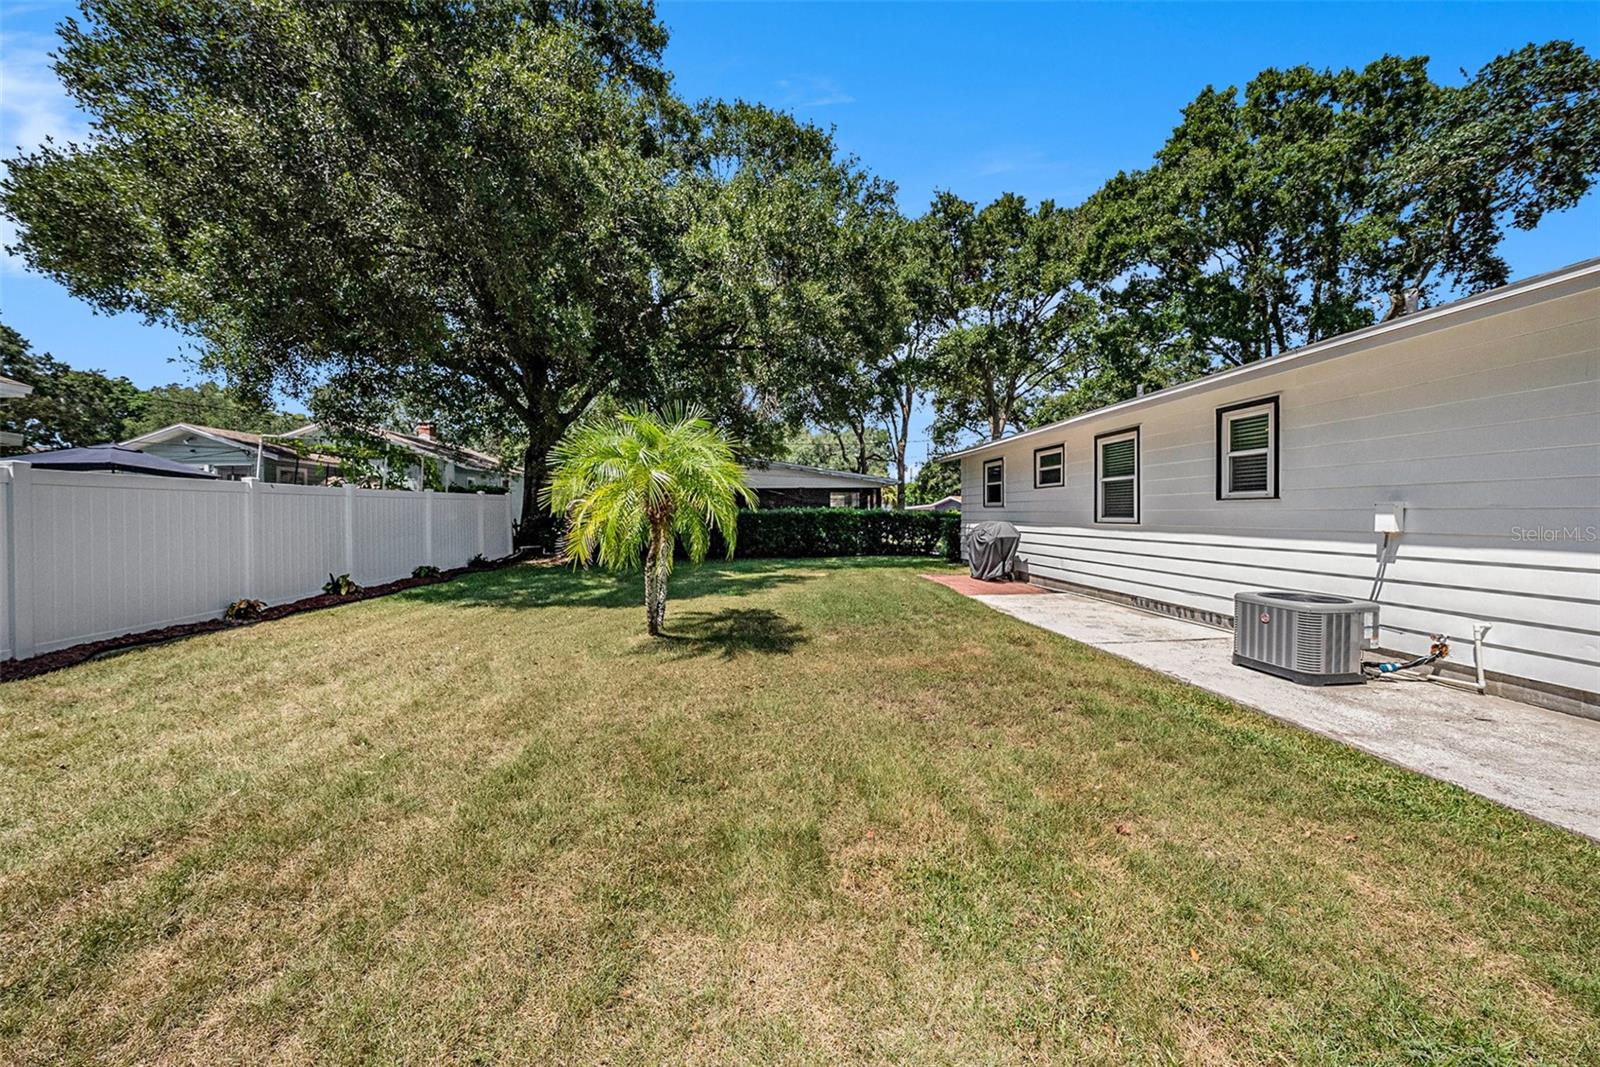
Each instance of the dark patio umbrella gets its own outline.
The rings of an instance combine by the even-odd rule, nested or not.
[[[213,479],[215,475],[162,457],[115,445],[103,445],[81,448],[65,449],[13,456],[8,458],[27,462],[36,468],[60,470],[105,471],[159,476]]]

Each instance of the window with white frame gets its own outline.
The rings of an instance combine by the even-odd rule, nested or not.
[[[1134,523],[1139,522],[1139,435],[1137,429],[1133,429],[1096,437],[1096,521]]]
[[[1004,507],[1004,466],[1003,459],[994,459],[985,462],[983,466],[983,507]]]
[[[1218,414],[1218,499],[1272,498],[1277,496],[1277,403],[1275,399],[1221,409]]]
[[[1062,487],[1065,481],[1064,445],[1058,445],[1034,450],[1034,488]]]

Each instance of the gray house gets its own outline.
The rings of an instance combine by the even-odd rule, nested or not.
[[[838,507],[877,508],[882,506],[882,490],[896,483],[887,478],[775,461],[750,460],[745,466],[748,484],[757,491],[761,508],[800,507]]]
[[[123,447],[135,449],[204,470],[224,480],[258,477],[267,482],[286,484],[321,485],[338,474],[338,458],[321,454],[279,436],[259,434],[184,423],[178,423],[121,442]]]
[[[408,489],[419,490],[425,486],[424,462],[430,463],[445,489],[458,491],[518,489],[521,479],[505,472],[498,457],[473,449],[447,442],[438,437],[434,423],[420,423],[409,433],[380,428],[362,429],[362,433],[379,439],[417,457],[399,477]],[[312,443],[328,435],[320,424],[313,423],[286,434],[285,438]]]
[[[1006,519],[1020,531],[1019,568],[1036,584],[1121,600],[1149,609],[1231,624],[1236,592],[1292,589],[1381,602],[1382,646],[1409,655],[1428,651],[1434,632],[1456,637],[1455,662],[1473,665],[1472,634],[1484,634],[1482,663],[1490,688],[1559,709],[1600,715],[1600,261],[1595,259],[962,450],[946,458],[961,462],[963,525]]]
[[[179,422],[122,442],[125,446],[202,469],[227,481],[256,476],[267,482],[318,485],[340,476],[340,458],[318,450],[318,442],[327,436],[319,424],[312,423],[284,434],[266,435]],[[517,480],[500,471],[498,458],[437,439],[430,424],[421,424],[413,435],[379,428],[365,432],[417,457],[404,472],[393,472],[405,487],[420,491],[424,486],[423,462],[430,463],[446,489],[465,491],[513,487]]]

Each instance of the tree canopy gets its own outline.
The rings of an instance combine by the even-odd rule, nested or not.
[[[543,481],[547,450],[598,397],[700,399],[730,423],[782,415],[829,294],[831,227],[841,212],[864,207],[883,190],[851,162],[837,159],[829,135],[752,104],[709,104],[692,110],[670,95],[659,55],[666,36],[647,3],[607,2],[388,5],[190,4],[159,8],[129,0],[88,0],[82,18],[63,22],[56,73],[95,125],[84,144],[46,146],[12,161],[0,197],[19,225],[26,260],[102,309],[135,311],[201,338],[208,364],[249,388],[308,397],[318,418],[349,424],[386,405],[437,409],[522,438],[529,497]]]
[[[661,62],[667,35],[647,0],[518,0],[390,5],[90,0],[61,26],[56,74],[93,123],[83,143],[46,145],[7,162],[0,203],[17,224],[22,257],[93,305],[170,325],[200,340],[205,368],[225,374],[231,397],[295,396],[333,427],[380,423],[395,412],[439,422],[454,438],[520,456],[530,515],[552,445],[587,411],[694,402],[756,455],[773,455],[801,424],[853,443],[856,468],[886,450],[904,480],[913,416],[931,398],[935,443],[994,436],[1229,366],[1240,365],[1507,279],[1502,236],[1577,203],[1600,172],[1600,65],[1570,41],[1520,47],[1452,85],[1433,80],[1425,57],[1385,57],[1359,70],[1267,69],[1240,88],[1205,88],[1146,169],[1117,175],[1075,207],[1006,194],[982,207],[942,191],[919,218],[901,216],[892,186],[837,149],[831,134],[751,101],[680,101]]]
[[[1147,170],[1115,176],[1085,205],[1089,250],[1085,273],[1115,312],[1124,347],[1136,350],[1158,384],[1217,367],[1241,365],[1429,304],[1442,291],[1472,292],[1507,282],[1509,270],[1498,250],[1506,228],[1532,229],[1547,212],[1571,206],[1589,189],[1600,166],[1600,67],[1574,44],[1555,42],[1499,56],[1458,88],[1431,81],[1425,57],[1385,57],[1360,70],[1268,69],[1242,90],[1207,88],[1183,110],[1183,119]]]
[[[17,434],[22,439],[17,451],[35,451],[101,444],[121,438],[124,428],[139,410],[140,392],[127,378],[109,376],[97,370],[77,370],[45,353],[35,353],[29,343],[13,329],[0,322],[0,374],[33,387],[31,395],[0,401],[0,431]]]

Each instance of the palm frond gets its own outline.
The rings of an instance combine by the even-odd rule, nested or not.
[[[549,454],[553,475],[541,494],[541,502],[570,523],[564,554],[572,562],[622,569],[638,566],[644,557],[653,528],[682,545],[691,560],[702,561],[709,550],[712,530],[721,530],[731,557],[736,543],[737,509],[756,500],[735,457],[734,444],[695,406],[675,405],[659,413],[635,409],[588,418],[573,426]]]

